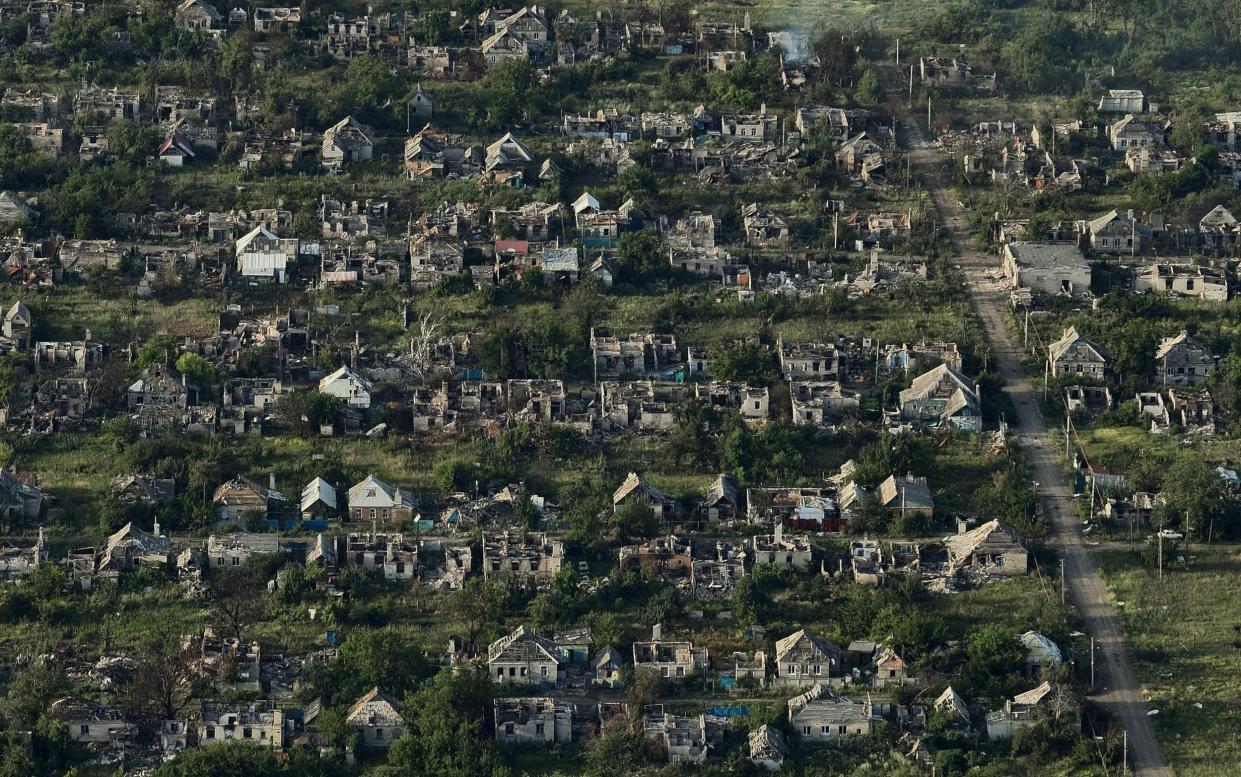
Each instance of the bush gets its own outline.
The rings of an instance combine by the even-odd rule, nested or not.
[[[473,487],[473,466],[465,461],[457,459],[450,459],[437,462],[433,467],[432,473],[439,488],[444,492],[467,491]]]

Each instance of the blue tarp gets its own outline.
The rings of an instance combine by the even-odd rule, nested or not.
[[[738,717],[748,715],[749,711],[749,707],[739,706],[734,707],[713,707],[708,710],[708,714],[718,717]]]

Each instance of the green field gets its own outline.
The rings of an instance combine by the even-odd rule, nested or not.
[[[1179,777],[1206,777],[1225,774],[1241,760],[1241,745],[1234,734],[1241,729],[1241,709],[1235,704],[1241,689],[1241,602],[1235,594],[1241,579],[1241,547],[1209,548],[1195,546],[1190,550],[1188,569],[1173,563],[1166,568],[1162,583],[1152,563],[1144,563],[1137,552],[1111,551],[1100,554],[1100,566],[1115,605],[1151,709],[1160,710],[1154,721],[1164,751]]]

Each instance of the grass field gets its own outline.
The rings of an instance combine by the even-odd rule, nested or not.
[[[1130,645],[1140,679],[1145,688],[1152,709],[1160,710],[1153,721],[1166,755],[1179,777],[1204,777],[1229,773],[1241,760],[1241,744],[1235,734],[1241,727],[1241,709],[1235,703],[1241,692],[1241,603],[1235,593],[1241,579],[1241,548],[1191,548],[1189,568],[1166,568],[1162,583],[1155,570],[1136,553],[1114,551],[1101,554],[1101,568]]]

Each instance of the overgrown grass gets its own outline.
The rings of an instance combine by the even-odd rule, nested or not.
[[[1241,692],[1241,601],[1234,595],[1241,580],[1241,552],[1236,547],[1192,547],[1188,569],[1167,565],[1161,582],[1153,564],[1138,552],[1112,551],[1100,553],[1100,568],[1115,603],[1126,634],[1144,690],[1152,708],[1160,711],[1153,721],[1164,750],[1177,774],[1183,777],[1205,777],[1222,774],[1241,761],[1241,745],[1233,734],[1241,728],[1241,711],[1234,702]]]

